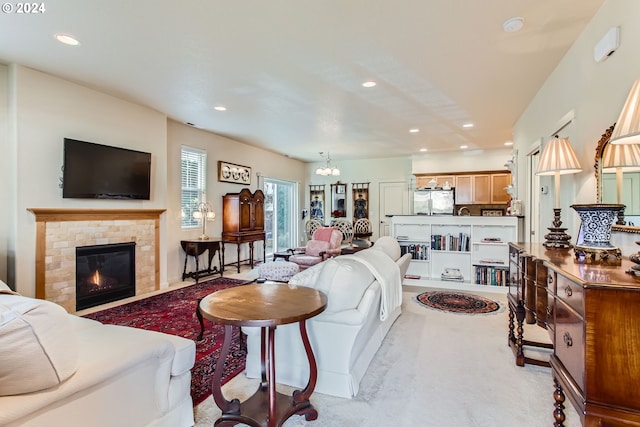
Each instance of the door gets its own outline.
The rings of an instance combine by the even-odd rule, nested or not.
[[[379,237],[390,235],[390,218],[394,215],[406,215],[410,214],[409,199],[409,183],[404,182],[379,182]]]
[[[285,251],[287,249],[296,247],[297,238],[298,184],[294,182],[273,179],[265,177],[263,185],[264,199],[264,203],[260,203],[263,209],[264,227],[266,235],[266,254],[268,258],[275,252]]]

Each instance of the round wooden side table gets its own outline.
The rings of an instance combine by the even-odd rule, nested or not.
[[[212,392],[215,402],[222,412],[222,416],[215,422],[215,426],[231,426],[240,422],[251,426],[260,427],[264,426],[273,427],[279,426],[293,414],[304,415],[307,421],[316,420],[318,413],[309,400],[316,384],[317,376],[317,366],[306,328],[306,320],[315,316],[325,310],[327,302],[326,295],[312,288],[273,283],[243,285],[215,292],[207,296],[201,301],[199,306],[203,316],[209,320],[225,325],[225,336],[221,353],[217,361],[212,382]],[[225,361],[229,352],[233,326],[261,327],[261,383],[253,396],[241,403],[236,399],[229,401],[222,395],[221,382]],[[289,396],[275,391],[275,332],[277,325],[299,322],[300,331],[310,368],[310,378],[304,390],[296,390]]]

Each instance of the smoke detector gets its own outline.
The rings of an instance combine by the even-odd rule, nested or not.
[[[523,28],[524,23],[524,19],[521,17],[514,17],[507,20],[503,23],[503,30],[508,33],[516,32]]]

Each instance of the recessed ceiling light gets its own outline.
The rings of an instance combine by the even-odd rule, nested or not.
[[[503,23],[503,29],[504,31],[509,33],[516,32],[522,29],[524,24],[524,19],[521,17],[514,17],[507,20]]]
[[[372,81],[366,81],[362,83],[362,86],[368,88],[374,87],[378,84],[376,82]]]
[[[418,133],[420,130],[417,128],[413,128],[408,131],[411,133]]]
[[[503,145],[508,146],[512,146],[514,144],[513,141],[507,141],[503,143],[505,144]]]
[[[222,106],[215,106],[214,109],[218,111],[226,111],[227,109],[226,107]]]
[[[468,147],[468,145],[461,145],[459,148],[464,150],[465,149],[469,148]]]
[[[68,45],[75,46],[79,45],[79,41],[72,36],[71,35],[59,33],[55,35],[56,40],[60,42]]]
[[[474,127],[474,124],[472,123],[465,123],[464,125],[463,123],[463,128],[470,128]]]
[[[429,151],[426,149],[428,148],[422,148],[418,151],[423,152]]]

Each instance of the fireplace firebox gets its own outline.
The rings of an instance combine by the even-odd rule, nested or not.
[[[76,311],[115,301],[135,295],[135,242],[76,247]]]

